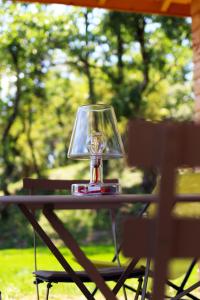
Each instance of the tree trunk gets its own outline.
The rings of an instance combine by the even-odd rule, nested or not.
[[[143,80],[140,86],[140,88],[141,98],[149,83],[149,62],[150,64],[148,52],[146,48],[145,33],[145,28],[146,24],[145,17],[143,16],[139,16],[136,29],[137,39],[140,44],[141,54],[142,58],[143,72]],[[157,174],[156,170],[150,169],[146,170],[143,170],[143,176],[142,189],[144,193],[151,193],[153,190],[156,184]]]
[[[28,117],[28,121],[27,138],[28,142],[31,152],[32,159],[34,170],[37,175],[37,177],[41,177],[41,175],[40,170],[38,165],[37,160],[35,153],[34,143],[31,135],[32,127],[32,111],[31,100],[29,100],[29,106]]]
[[[96,97],[94,85],[94,79],[91,72],[90,61],[90,56],[88,48],[89,47],[88,30],[89,23],[88,16],[88,10],[86,10],[85,14],[84,12],[85,22],[85,38],[86,54],[84,60],[84,66],[85,74],[87,78],[88,83],[89,99],[91,104],[95,104],[96,102]]]
[[[123,68],[124,68],[123,59],[123,54],[124,50],[123,43],[123,39],[121,31],[121,27],[120,24],[118,29],[117,36],[117,48],[118,64],[117,62],[118,68],[118,73],[117,84],[122,84],[124,79]]]
[[[87,77],[88,85],[89,97],[88,97],[90,101],[91,104],[95,104],[96,102],[96,96],[94,88],[94,80],[91,73],[90,67],[88,61],[88,57],[87,60],[85,63],[85,73]]]
[[[19,73],[20,75],[20,70],[18,60],[18,50],[15,49],[18,47],[13,47],[12,48],[13,44],[9,49],[13,63],[13,64],[15,68],[17,81],[16,79],[16,93],[13,104],[13,111],[9,118],[8,117],[8,122],[3,133],[2,140],[3,149],[4,169],[4,175],[2,181],[2,189],[5,195],[9,195],[8,186],[8,185],[10,178],[15,166],[11,161],[9,157],[11,151],[10,150],[10,141],[9,137],[10,131],[18,115],[19,110],[19,106],[21,94],[21,87]]]
[[[141,53],[142,57],[143,73],[143,83],[142,81],[140,88],[142,94],[145,90],[149,82],[149,57],[148,53],[146,49],[145,40],[145,29],[146,23],[145,18],[144,16],[140,16],[138,19],[137,27],[136,29],[137,39],[140,44]]]

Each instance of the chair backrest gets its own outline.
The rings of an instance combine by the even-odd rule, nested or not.
[[[49,179],[40,179],[42,178],[36,179],[28,178],[24,178],[23,181],[23,188],[28,190],[33,194],[37,193],[39,191],[46,191],[65,190],[70,191],[71,189],[71,185],[82,182],[80,183],[88,183],[88,180],[69,180],[63,179],[65,180]],[[108,179],[103,181],[106,183],[118,183],[118,179]]]
[[[155,219],[130,219],[125,222],[124,226],[123,237],[124,241],[122,246],[125,256],[133,257],[153,257],[155,261],[153,295],[152,299],[157,300],[164,299],[164,285],[166,281],[168,262],[171,257],[198,257],[200,254],[200,243],[197,242],[197,234],[200,229],[200,221],[192,219],[177,219],[172,214],[172,208],[178,198],[175,193],[176,171],[178,167],[200,167],[200,126],[189,122],[178,123],[170,122],[162,122],[157,124],[144,121],[132,121],[129,126],[128,137],[128,161],[130,165],[142,167],[157,167],[160,171],[161,177],[158,198],[158,210]]]

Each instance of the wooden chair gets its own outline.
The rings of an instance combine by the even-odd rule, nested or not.
[[[200,195],[193,196],[189,195],[182,197],[178,196],[175,191],[176,179],[176,169],[179,167],[200,167],[200,126],[188,122],[180,123],[166,122],[158,124],[142,121],[132,121],[129,127],[129,154],[128,156],[129,164],[147,168],[155,167],[159,169],[161,178],[158,196],[158,207],[156,216],[150,219],[132,218],[125,221],[123,235],[123,251],[125,256],[132,257],[146,257],[154,259],[154,267],[153,276],[154,280],[152,300],[159,300],[164,299],[165,287],[168,271],[168,263],[170,258],[179,257],[183,258],[188,257],[193,257],[198,258],[200,255],[200,243],[197,238],[200,230],[200,220],[189,218],[178,218],[173,215],[173,209],[177,201],[200,201]],[[200,286],[200,280],[194,284],[171,299],[178,300]],[[140,233],[138,235],[138,227]],[[191,299],[199,299],[195,297]]]
[[[39,179],[23,178],[23,188],[29,191],[30,194],[36,194],[39,192],[55,192],[56,190],[65,191],[70,191],[71,185],[75,183],[80,182],[80,180],[59,180]],[[69,283],[73,282],[71,276],[64,271],[56,271],[38,270],[37,262],[36,243],[35,233],[34,236],[34,246],[35,268],[34,274],[35,276],[35,281],[37,293],[37,299],[39,299],[39,290],[38,286],[40,283],[47,282],[46,300],[49,298],[49,293],[52,283],[57,283],[62,282]],[[115,267],[109,267],[100,269],[100,273],[105,281],[113,281],[117,282],[121,278],[124,273],[124,268],[119,266]],[[124,286],[133,290],[136,294],[135,300],[139,295],[140,291],[144,274],[144,268],[139,268],[137,269],[132,267],[126,274],[127,278],[137,278],[139,282],[137,290],[133,288],[123,284],[124,280],[122,282],[121,287]],[[77,271],[77,275],[78,275],[82,282],[92,282],[90,278],[85,271]],[[118,180],[104,180],[109,183],[113,182],[115,183],[119,181]],[[113,229],[114,240],[116,241],[115,228]],[[92,295],[95,295],[97,288],[95,288]],[[82,183],[87,183],[88,181],[81,180]],[[113,214],[111,211],[111,217]]]

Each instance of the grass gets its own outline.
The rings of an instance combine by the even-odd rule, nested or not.
[[[9,249],[0,251],[0,286],[4,300],[30,300],[35,299],[35,289],[33,284],[33,278],[32,271],[34,270],[33,255],[33,248],[28,249]],[[74,284],[54,284],[54,285],[51,291],[51,300],[66,299],[84,299],[84,298]],[[113,254],[113,250],[112,246],[88,246],[82,248],[92,260],[103,261],[110,261]],[[53,256],[49,253],[48,249],[41,247],[37,249],[39,253],[38,258],[38,264],[40,269],[47,269],[62,270]],[[69,261],[71,266],[76,269],[80,268],[72,257],[69,251],[61,247],[62,252]],[[184,269],[188,265],[187,261],[175,261],[174,266],[175,270]],[[193,272],[188,284],[189,285],[197,281],[197,266]],[[40,290],[43,300],[45,295],[45,284],[41,284]],[[183,275],[174,280],[175,283],[179,284],[183,276]],[[90,283],[89,287],[92,291],[94,285]],[[132,280],[130,284],[137,284],[137,281]],[[97,298],[98,299],[102,299],[99,292]],[[123,295],[120,293],[120,299],[123,299]],[[168,292],[172,293],[172,289]],[[196,295],[199,293],[196,290]]]
[[[34,299],[34,293],[35,291],[33,283],[33,277],[32,272],[34,269],[33,253],[33,249],[32,248],[28,249],[16,249],[0,250],[0,285],[3,297],[3,300],[8,299],[16,300],[21,299]],[[55,259],[46,248],[41,248],[41,246],[38,250],[38,265],[40,269],[52,270],[63,270],[59,265]],[[79,297],[80,293],[73,284],[55,284],[53,290],[53,295],[56,295],[51,299],[61,299],[60,296],[61,294],[63,299],[64,295],[72,297]],[[62,252],[67,259],[68,259],[71,266],[76,269],[80,268],[76,262],[72,257],[69,251],[61,249]],[[87,253],[91,256],[89,257],[94,257],[95,253],[95,247],[86,247]],[[105,258],[109,259],[112,255],[112,250],[109,246],[107,250],[104,247]],[[44,300],[45,285],[41,283],[41,292]],[[101,251],[101,246],[99,250]]]
[[[32,271],[34,270],[33,253],[33,249],[29,248],[30,249],[10,249],[0,250],[0,289],[2,292],[3,300],[30,300],[35,299],[35,289],[33,283]],[[188,172],[181,174],[177,184],[178,191],[182,193],[200,193],[200,172]],[[54,284],[51,293],[51,300],[70,299],[84,299],[74,284]],[[49,178],[83,178],[80,174],[85,174],[84,169],[88,168],[84,161],[78,165],[55,169],[49,173]],[[122,186],[126,188],[136,185],[141,181],[141,173],[126,168],[122,169],[113,168],[110,177],[115,178],[119,177],[119,169]],[[107,246],[86,246],[84,249],[91,259],[101,261],[110,261],[113,254],[113,247],[105,245]],[[55,259],[46,248],[40,248],[39,251],[40,252],[38,265],[40,269],[50,269],[59,270],[61,269]],[[186,215],[198,217],[200,216],[200,204],[196,203],[186,205],[182,204],[176,207],[176,214],[180,216]],[[183,278],[183,275],[189,263],[185,260],[176,261],[172,265],[172,276],[174,280],[173,283],[179,284]],[[68,259],[71,266],[76,269],[79,267],[68,251],[62,249],[62,251]],[[196,266],[188,282],[188,286],[196,282],[199,277],[198,271]],[[45,295],[45,286],[43,283],[40,288],[43,300]],[[13,192],[15,192],[15,189],[20,187],[21,181],[12,186]],[[194,293],[200,297],[200,293],[197,289]],[[173,291],[171,289],[167,291],[173,295]],[[97,299],[102,299],[99,293]],[[93,285],[90,285],[89,289],[92,289]],[[120,298],[124,299],[121,294]]]

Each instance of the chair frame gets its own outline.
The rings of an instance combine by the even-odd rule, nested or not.
[[[153,219],[131,219],[125,222],[124,229],[124,235],[123,250],[125,255],[130,257],[135,256],[154,258],[155,264],[153,277],[154,281],[152,299],[157,300],[164,299],[164,287],[166,282],[168,261],[171,257],[194,257],[194,258],[180,286],[177,291],[176,296],[172,299],[177,300],[186,295],[194,299],[199,299],[189,293],[200,285],[200,281],[194,284],[190,287],[184,290],[185,285],[197,260],[200,255],[200,243],[197,243],[195,237],[200,229],[200,221],[192,219],[178,218],[172,216],[172,210],[178,198],[175,192],[175,183],[176,175],[175,170],[179,167],[193,167],[200,166],[200,143],[199,139],[200,133],[200,126],[189,122],[177,123],[169,122],[165,122],[158,124],[142,121],[130,122],[129,132],[129,136],[131,135],[131,139],[129,138],[129,164],[141,167],[156,167],[160,169],[161,175],[157,216]],[[139,225],[141,235],[136,237],[134,244],[130,238],[130,234],[134,235]],[[187,201],[189,201],[189,195]]]

